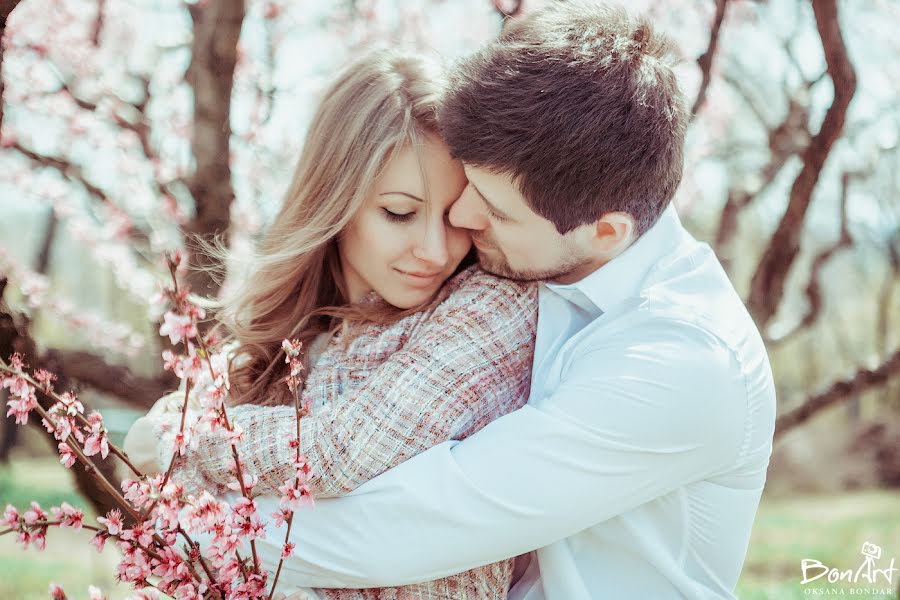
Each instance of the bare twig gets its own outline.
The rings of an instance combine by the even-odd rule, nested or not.
[[[818,30],[822,41],[829,73],[834,87],[834,100],[826,113],[820,129],[803,153],[803,165],[792,186],[787,209],[758,265],[752,280],[748,303],[751,312],[762,329],[766,327],[775,313],[784,295],[784,284],[791,266],[799,252],[801,232],[814,189],[824,164],[834,143],[842,132],[848,107],[856,89],[856,75],[847,53],[840,29],[836,0],[823,0],[812,3]]]
[[[874,369],[861,368],[849,378],[833,382],[824,391],[810,397],[800,406],[779,417],[776,422],[775,433],[776,439],[790,430],[804,423],[825,408],[882,385],[900,373],[900,350],[899,350]]]
[[[94,21],[91,37],[92,44],[95,48],[99,47],[102,29],[105,21],[106,6],[106,0],[98,0],[97,15]]]
[[[715,14],[711,28],[710,38],[707,49],[704,52],[697,60],[697,64],[701,70],[702,78],[699,90],[691,111],[692,118],[696,117],[699,110],[706,98],[707,90],[711,80],[711,73],[713,61],[718,45],[721,26],[723,21],[728,0],[715,0],[716,6]]]
[[[848,190],[850,179],[864,176],[863,172],[844,172],[841,179],[840,214],[840,230],[838,238],[835,242],[818,253],[812,261],[810,278],[805,291],[808,304],[808,310],[798,324],[788,332],[776,338],[767,338],[767,344],[779,344],[793,337],[799,332],[813,325],[820,317],[823,305],[821,282],[822,271],[830,259],[840,250],[851,246],[853,242],[849,232],[847,214]]]

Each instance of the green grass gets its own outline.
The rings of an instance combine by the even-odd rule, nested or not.
[[[821,578],[802,586],[801,559],[814,559],[839,570],[857,569],[862,562],[861,548],[866,540],[882,547],[882,557],[876,568],[887,568],[894,557],[896,567],[900,568],[900,492],[873,490],[825,496],[797,496],[780,499],[765,498],[756,519],[747,557],[736,594],[739,598],[756,599],[807,598],[824,596],[805,593],[805,588],[843,590],[846,597],[852,589],[870,587],[885,588],[883,576],[877,586],[842,582],[830,584]],[[895,598],[899,575],[894,574],[892,595],[852,594],[856,598]]]
[[[839,569],[856,569],[861,563],[861,546],[867,541],[881,546],[883,553],[878,568],[888,567],[891,556],[900,569],[900,491],[874,490],[823,496],[804,495],[785,498],[764,498],[756,520],[745,565],[735,594],[740,598],[750,600],[794,600],[824,597],[807,591],[843,590],[843,595],[858,598],[897,598],[893,593],[889,595],[850,593],[866,585],[842,583],[829,584],[821,579],[803,586],[800,565],[801,559],[810,558]],[[115,548],[109,544],[102,555],[88,545],[89,533],[54,529],[48,533],[47,551],[40,553],[30,550],[24,553],[10,536],[0,537],[0,600],[46,600],[48,584],[53,581],[63,584],[72,598],[87,598],[87,585],[98,585],[114,600],[126,598],[130,591],[126,586],[116,587],[113,575],[117,558]],[[9,502],[23,508],[34,498],[45,508],[64,501],[83,508],[86,504],[73,490],[64,470],[51,459],[18,459],[9,467],[0,467],[0,509]],[[896,591],[899,575],[894,575],[893,587]]]

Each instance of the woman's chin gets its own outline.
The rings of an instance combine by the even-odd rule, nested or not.
[[[440,285],[431,289],[427,288],[417,289],[395,290],[382,294],[382,298],[387,302],[398,309],[405,310],[420,306],[429,302],[438,290]]]

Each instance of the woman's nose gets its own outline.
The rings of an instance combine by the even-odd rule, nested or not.
[[[442,223],[433,223],[429,224],[423,238],[413,247],[413,256],[420,260],[436,265],[443,266],[449,261],[449,254],[447,246],[447,225],[442,219]]]

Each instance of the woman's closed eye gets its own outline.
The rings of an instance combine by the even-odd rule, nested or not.
[[[394,222],[407,222],[412,219],[415,214],[415,211],[411,211],[406,213],[399,212],[395,212],[387,208],[382,208],[383,211],[387,219]]]

